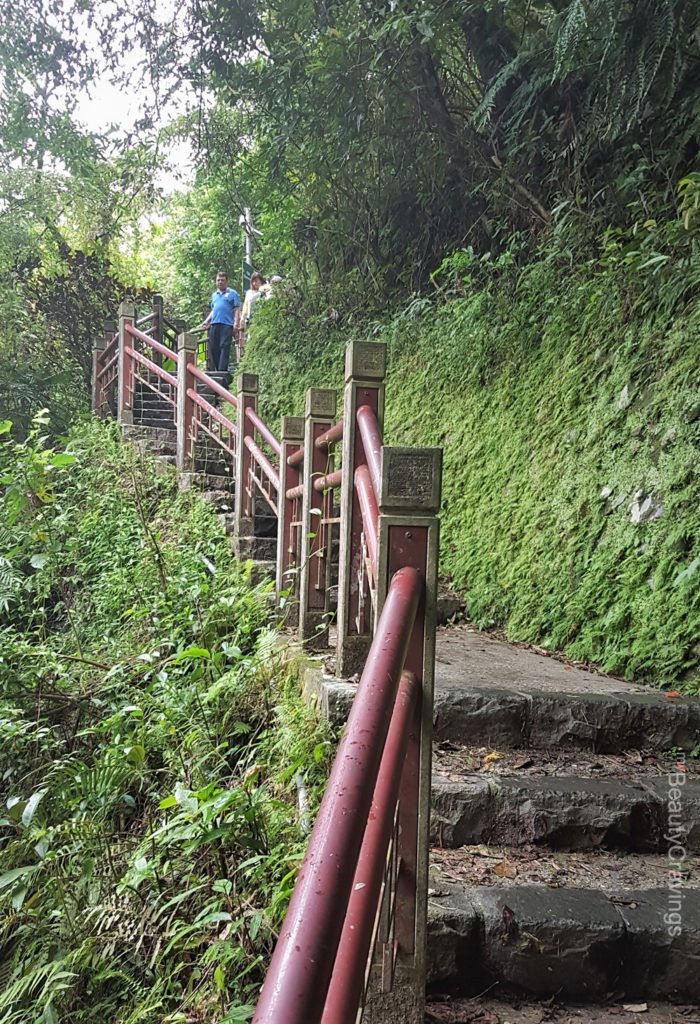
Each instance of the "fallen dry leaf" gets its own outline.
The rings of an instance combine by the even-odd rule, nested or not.
[[[677,691],[667,691],[666,693],[666,697],[669,698],[677,698],[681,696],[681,693]]]
[[[638,1013],[647,1012],[648,1010],[648,1003],[638,1003],[636,1004],[623,1004],[623,1010],[630,1012]]]
[[[514,864],[505,859],[492,867],[492,871],[499,877],[503,877],[513,879],[517,876],[517,869]]]
[[[483,763],[485,764],[494,762],[500,760],[502,757],[501,753],[494,751],[487,754],[483,757]]]

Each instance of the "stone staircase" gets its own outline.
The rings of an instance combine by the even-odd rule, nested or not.
[[[176,465],[177,441],[173,407],[168,400],[169,387],[160,382],[161,394],[156,394],[152,389],[137,381],[134,396],[133,425],[124,429],[124,436],[130,440],[139,451],[154,457],[161,471],[166,471],[166,467]],[[202,431],[195,445],[195,468],[193,472],[180,474],[179,484],[182,489],[197,489],[219,517],[233,545],[235,506],[235,481],[231,461],[215,440]],[[252,576],[255,581],[274,576],[276,548],[276,521],[262,498],[258,496],[256,503],[255,535],[236,545],[236,555],[253,562]],[[213,405],[220,406],[222,401],[210,387],[197,381],[197,391]],[[229,388],[232,376],[225,372],[211,371],[207,374],[223,387]],[[150,382],[158,386],[158,377],[149,375]],[[230,418],[232,409],[223,410]]]
[[[700,1019],[683,1004],[700,1002],[700,773],[693,752],[700,753],[700,700],[671,696],[584,671],[460,626],[438,630],[434,735],[432,844],[429,908],[429,998],[425,1021],[484,1024],[552,1021],[679,1022]],[[355,686],[319,676],[312,685],[328,716],[343,723]]]
[[[438,649],[438,688],[435,711],[430,922],[430,991],[471,998],[488,990],[490,1002],[472,998],[467,1005],[486,1020],[512,1020],[512,1003],[494,1004],[494,996],[547,1000],[553,1021],[552,1005],[565,1003],[610,1004],[610,1020],[645,1019],[634,1014],[650,1012],[649,1000],[696,1004],[700,997],[700,778],[693,753],[700,743],[700,700],[672,697],[588,673],[521,650],[510,653],[520,670],[509,686],[498,670],[504,646],[463,628],[461,669],[458,654],[460,629],[444,635]],[[478,646],[496,662],[485,676],[474,654]],[[551,678],[541,676],[545,664]]]

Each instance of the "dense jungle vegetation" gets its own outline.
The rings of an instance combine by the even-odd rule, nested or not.
[[[257,6],[235,0],[113,5],[110,0],[0,0],[0,808],[0,1024],[246,1020],[303,843],[293,806],[293,776],[302,764],[311,788],[323,775],[328,740],[301,710],[293,678],[277,664],[263,596],[235,563],[205,508],[121,447],[114,433],[87,420],[92,343],[124,296],[144,306],[160,290],[171,314],[200,322],[215,270],[224,265],[235,286],[244,249],[237,218],[249,206],[262,233],[254,258],[260,270],[285,277],[275,299],[256,312],[244,367],[260,374],[266,415],[300,412],[308,385],[342,386],[342,351],[351,336],[388,343],[387,434],[393,442],[445,446],[443,572],[465,593],[473,621],[636,679],[698,691],[700,681],[700,320],[700,7],[690,0],[274,0]],[[130,113],[100,92],[107,79],[137,105]],[[87,128],[84,97],[93,92],[99,115]],[[191,158],[192,174],[173,184],[172,174]]]
[[[295,774],[304,774],[311,796],[327,771],[328,739],[299,698],[293,673],[276,655],[276,633],[268,627],[264,588],[251,587],[245,567],[232,558],[224,531],[201,498],[178,491],[175,475],[159,476],[106,426],[81,424],[60,449],[49,443],[47,416],[37,417],[26,441],[0,445],[0,477],[4,486],[0,576],[0,772],[4,790],[0,821],[0,1019],[6,1024],[28,1021],[248,1021],[304,846],[296,810]]]

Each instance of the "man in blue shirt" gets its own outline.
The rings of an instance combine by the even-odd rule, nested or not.
[[[227,371],[233,331],[239,329],[240,321],[240,299],[236,291],[228,287],[226,273],[220,270],[216,276],[216,290],[212,293],[210,303],[211,311],[201,326],[209,328],[208,338],[210,355],[213,368],[220,371]]]

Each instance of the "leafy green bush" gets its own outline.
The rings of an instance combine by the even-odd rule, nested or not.
[[[0,583],[0,774],[4,780],[0,827],[0,1020],[2,1024],[72,1022],[247,1021],[304,846],[291,796],[294,775],[303,773],[312,792],[327,770],[328,739],[300,700],[294,675],[280,661],[274,632],[267,623],[265,587],[252,588],[246,568],[232,558],[226,537],[209,508],[195,495],[178,491],[174,475],[156,475],[153,462],[139,458],[110,428],[94,422],[76,429],[62,452],[48,447],[41,416],[26,442],[0,444],[0,557]]]

